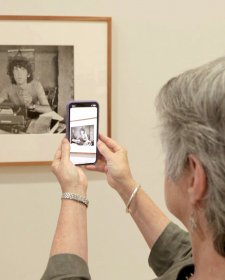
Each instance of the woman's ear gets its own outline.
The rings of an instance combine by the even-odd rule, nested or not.
[[[188,193],[190,201],[192,205],[195,205],[201,201],[205,194],[207,190],[207,177],[203,166],[199,159],[194,155],[189,155],[188,158],[188,166],[189,174],[190,178],[188,186]]]

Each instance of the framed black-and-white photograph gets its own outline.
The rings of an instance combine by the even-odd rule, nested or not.
[[[95,17],[22,16],[0,16],[0,129],[0,146],[1,154],[0,165],[35,164],[49,164],[53,158],[55,151],[66,131],[66,104],[72,100],[96,100],[100,107],[100,120],[99,124],[100,130],[107,135],[111,135],[111,18]],[[81,149],[89,151],[93,145],[93,124],[86,124],[85,126],[72,128],[71,134],[75,138],[70,140]],[[81,140],[85,133],[86,141]]]

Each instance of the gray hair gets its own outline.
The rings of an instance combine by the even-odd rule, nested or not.
[[[174,181],[181,176],[186,166],[188,155],[193,154],[201,161],[207,176],[207,193],[204,199],[206,203],[205,215],[209,226],[213,234],[213,240],[215,249],[220,255],[225,256],[225,56],[195,69],[190,70],[168,81],[161,90],[156,100],[156,107],[159,114],[162,126],[161,136],[162,142],[166,155],[166,174]]]

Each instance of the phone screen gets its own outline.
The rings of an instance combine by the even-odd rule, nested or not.
[[[70,158],[72,162],[76,165],[90,164],[94,164],[97,159],[97,151],[98,129],[98,114],[99,108],[98,103],[93,101],[94,102],[73,102],[69,104],[69,132],[68,138],[70,142]]]

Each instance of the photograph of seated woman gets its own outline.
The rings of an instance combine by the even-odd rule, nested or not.
[[[51,109],[43,88],[40,82],[33,79],[33,73],[32,66],[29,60],[24,56],[18,54],[9,61],[7,69],[7,73],[10,77],[11,83],[8,87],[4,88],[0,94],[0,104],[5,101],[9,101],[12,105],[14,110],[17,114],[24,108],[36,111],[42,113],[46,112],[51,111]]]
[[[79,128],[75,127],[74,126],[71,130],[72,133],[71,142],[72,143],[76,144],[80,146],[89,146],[93,145],[91,140],[90,139],[90,135],[89,137],[84,127]],[[79,129],[79,136],[76,136],[76,133],[78,129]]]

